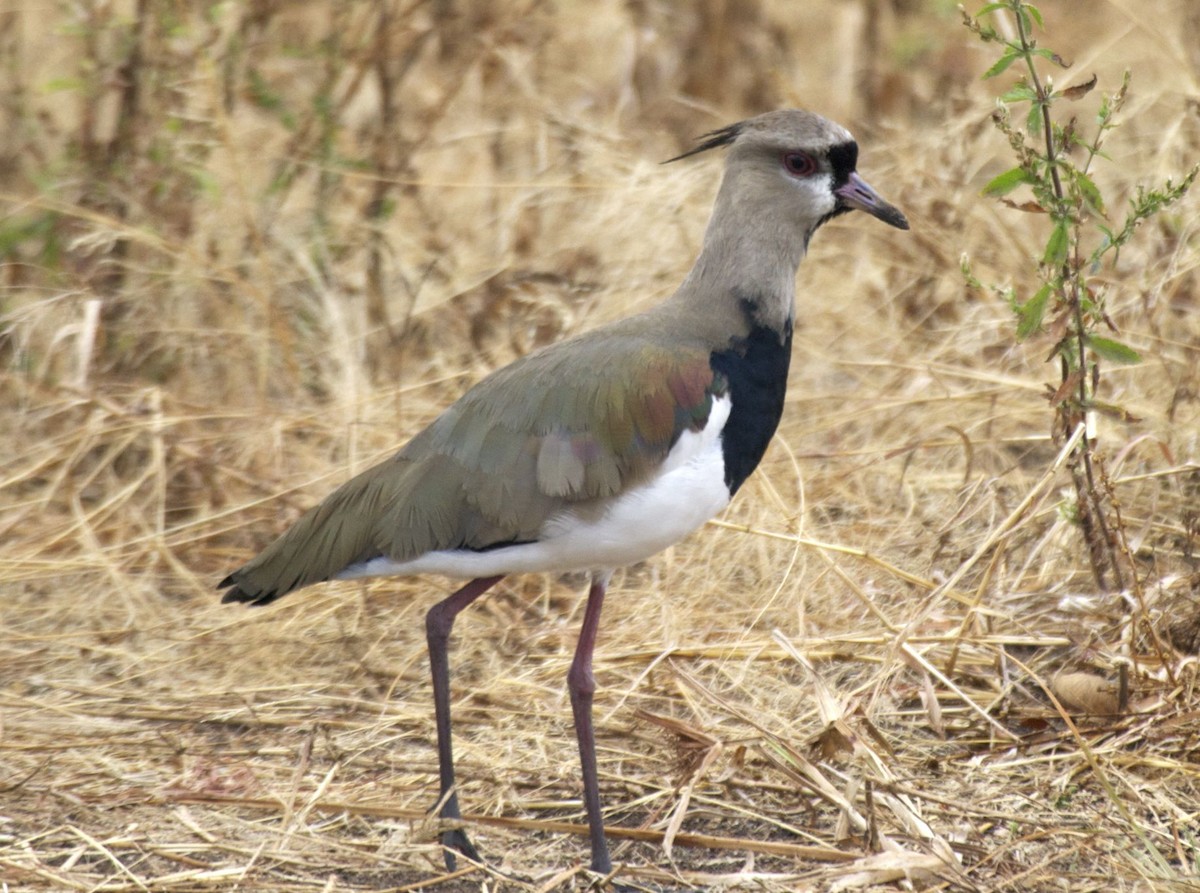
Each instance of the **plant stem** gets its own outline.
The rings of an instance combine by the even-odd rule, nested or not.
[[[1043,129],[1046,145],[1046,158],[1053,181],[1055,194],[1060,201],[1065,198],[1057,166],[1048,98],[1038,76],[1033,60],[1033,47],[1025,28],[1025,21],[1020,8],[1023,4],[1018,0],[1014,0],[1013,9],[1019,37],[1025,60],[1043,119]]]
[[[1061,264],[1059,294],[1067,305],[1071,320],[1071,336],[1075,343],[1079,373],[1076,407],[1065,399],[1055,408],[1059,419],[1058,431],[1068,432],[1087,417],[1096,382],[1088,379],[1098,379],[1098,366],[1094,362],[1089,369],[1087,358],[1087,322],[1083,313],[1082,286],[1076,271],[1083,267],[1079,254],[1079,220],[1070,214],[1059,170],[1058,154],[1050,112],[1050,98],[1038,75],[1034,60],[1034,46],[1027,31],[1022,0],[1011,0],[1020,45],[1040,112],[1046,151],[1046,161],[1057,205],[1055,217],[1066,217],[1072,225],[1074,257],[1069,257]],[[1116,551],[1114,537],[1105,518],[1104,495],[1097,487],[1093,464],[1093,441],[1085,434],[1078,444],[1071,470],[1079,507],[1079,519],[1089,550],[1090,562],[1097,585],[1104,591],[1111,589],[1109,571],[1116,589],[1124,588],[1124,577]],[[1061,366],[1062,381],[1066,383],[1073,372],[1065,354]]]

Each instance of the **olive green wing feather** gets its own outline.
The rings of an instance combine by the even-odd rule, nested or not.
[[[625,333],[608,337],[599,332],[520,359],[480,382],[393,457],[347,481],[248,564],[225,579],[226,601],[267,602],[293,589],[333,577],[346,568],[382,555],[400,563],[432,550],[485,548],[535,540],[547,519],[569,504],[607,499],[650,477],[683,432],[704,427],[715,396],[724,393],[725,381],[711,369],[709,351]]]

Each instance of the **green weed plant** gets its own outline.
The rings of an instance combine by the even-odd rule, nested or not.
[[[1154,188],[1139,186],[1120,222],[1115,224],[1091,172],[1097,160],[1109,160],[1102,148],[1116,126],[1132,80],[1128,70],[1116,92],[1102,96],[1090,127],[1083,125],[1067,104],[1082,101],[1097,87],[1097,77],[1060,90],[1041,69],[1070,67],[1060,55],[1037,44],[1033,30],[1046,28],[1040,10],[1022,0],[987,3],[973,18],[963,10],[964,24],[985,43],[999,48],[999,57],[982,77],[994,80],[1016,68],[1018,78],[999,95],[992,120],[1007,139],[1017,163],[985,185],[983,192],[1019,212],[1044,215],[1048,223],[1046,241],[1036,266],[1037,286],[1022,300],[1017,287],[991,287],[1008,302],[1016,318],[1016,337],[1020,342],[1038,335],[1052,342],[1046,361],[1057,361],[1060,373],[1057,384],[1047,384],[1054,440],[1061,447],[1082,424],[1084,433],[1068,460],[1077,498],[1069,513],[1083,531],[1095,580],[1104,592],[1138,585],[1120,517],[1120,508],[1096,447],[1096,414],[1137,421],[1120,406],[1099,400],[1102,363],[1137,364],[1140,353],[1123,341],[1105,306],[1112,290],[1091,282],[1102,269],[1114,269],[1121,251],[1140,225],[1180,200],[1195,181],[1200,165],[1195,166],[1177,184],[1169,179]],[[983,288],[965,257],[962,269],[972,287]],[[1033,198],[1018,203],[1008,197],[1021,187],[1028,187]]]

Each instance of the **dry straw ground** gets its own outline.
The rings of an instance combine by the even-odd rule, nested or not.
[[[785,420],[762,468],[721,520],[666,554],[616,576],[598,651],[600,769],[624,880],[671,889],[1187,890],[1200,886],[1200,706],[1194,653],[1200,567],[1200,206],[1194,196],[1147,227],[1108,273],[1114,320],[1146,362],[1106,373],[1105,392],[1137,421],[1104,421],[1101,433],[1145,595],[1095,592],[1048,437],[1046,341],[1015,344],[1007,306],[963,286],[959,259],[1028,293],[1044,221],[980,198],[980,186],[1008,165],[980,74],[991,62],[944,2],[537,3],[533,0],[189,4],[185,2],[3,3],[0,179],[0,890],[161,891],[548,890],[582,883],[586,855],[565,676],[582,606],[576,582],[513,578],[461,621],[454,652],[460,781],[475,840],[495,864],[446,877],[425,813],[437,791],[421,616],[448,585],[436,579],[315,587],[262,611],[218,606],[213,584],[338,481],[396,447],[487,370],[539,344],[631,312],[667,295],[694,256],[718,178],[718,158],[658,167],[698,133],[771,107],[805,105],[848,123],[861,138],[863,174],[911,216],[911,234],[851,215],[822,230],[800,274],[800,322]],[[1200,15],[1193,0],[1045,2],[1049,44],[1075,63],[1059,83],[1097,76],[1108,91],[1133,67],[1133,96],[1098,179],[1118,211],[1136,184],[1179,175],[1200,156]],[[1060,673],[1059,703],[1088,688],[1103,713],[1122,677],[1131,689],[1124,713],[1069,718],[1047,692]]]

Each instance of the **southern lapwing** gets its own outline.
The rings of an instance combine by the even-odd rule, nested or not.
[[[442,836],[447,867],[454,868],[454,853],[480,858],[462,828],[452,756],[447,642],[457,615],[507,574],[588,571],[592,582],[568,682],[578,742],[594,872],[611,872],[599,793],[591,711],[594,688],[592,661],[602,603],[613,569],[644,560],[688,535],[723,509],[761,460],[783,411],[792,340],[796,272],[814,232],[831,218],[856,208],[902,230],[909,226],[902,212],[882,199],[856,172],[858,145],[845,128],[807,111],[782,109],[711,132],[678,159],[726,146],[726,169],[700,255],[676,293],[655,307],[518,359],[480,381],[395,455],[344,483],[250,562],[221,581],[225,601],[260,605],[319,581],[386,575],[438,574],[471,580],[426,613],[440,770],[441,818],[459,822]]]

